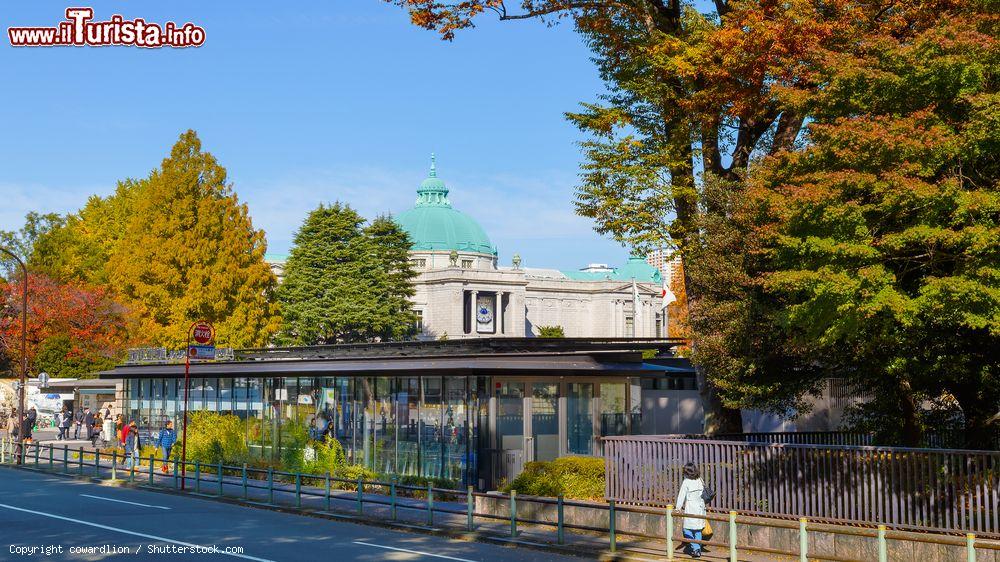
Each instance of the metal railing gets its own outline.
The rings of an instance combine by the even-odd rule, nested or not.
[[[770,517],[806,517],[827,522],[869,525],[885,524],[917,531],[949,532],[957,528],[994,536],[1000,536],[1000,452],[954,450],[755,443],[681,439],[664,436],[605,437],[606,497],[621,502],[662,507],[675,501],[684,463],[693,461],[701,470],[703,479],[717,491],[714,506]]]
[[[445,523],[464,532],[498,534],[482,529],[483,521],[502,523],[505,536],[516,537],[522,534],[524,525],[554,533],[554,544],[567,545],[584,536],[575,532],[567,541],[567,531],[581,531],[592,536],[599,533],[604,543],[583,543],[590,549],[619,551],[622,537],[656,542],[670,561],[674,559],[677,545],[682,542],[722,548],[732,562],[750,552],[798,557],[801,561],[812,560],[849,561],[853,559],[818,554],[809,550],[811,532],[868,538],[875,541],[879,562],[888,562],[889,541],[928,543],[964,549],[967,562],[976,562],[977,550],[1000,552],[1000,542],[981,539],[971,532],[963,537],[932,535],[893,530],[881,525],[876,530],[818,523],[803,518],[796,522],[765,519],[732,511],[727,514],[692,515],[676,510],[671,504],[662,509],[625,505],[609,499],[605,504],[546,497],[523,496],[512,490],[509,494],[475,492],[472,486],[459,490],[401,484],[395,478],[387,481],[339,478],[328,473],[320,475],[213,463],[166,461],[166,465],[151,455],[138,460],[148,464],[119,468],[119,462],[127,460],[115,450],[111,454],[51,444],[27,443],[21,451],[16,443],[6,438],[0,439],[0,464],[96,479],[128,482],[250,503],[264,503],[275,506],[332,513],[350,511],[360,518],[366,516],[366,506],[382,506],[392,521],[400,520],[401,510],[422,513],[428,528]],[[792,530],[799,535],[797,551],[738,543],[740,525]],[[678,537],[677,518],[694,518],[718,523],[726,540],[700,540]],[[642,514],[660,519],[665,532],[656,535],[621,527],[623,514]],[[567,508],[598,509],[607,525],[585,525],[568,521],[564,514]],[[524,516],[517,506],[527,503],[554,507],[554,520]],[[485,497],[499,505],[506,504],[506,514],[476,511],[476,501]],[[168,467],[166,471],[156,471],[157,464]],[[14,464],[18,455],[22,457],[22,465]],[[443,522],[437,515],[450,516]]]

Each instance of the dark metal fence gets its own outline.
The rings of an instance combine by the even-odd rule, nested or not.
[[[728,441],[738,441],[764,443],[869,446],[878,445],[893,445],[876,443],[874,434],[862,432],[840,431],[805,431],[803,432],[756,432],[721,434],[709,437],[704,435],[685,435],[684,438],[705,439],[716,439]],[[964,430],[960,428],[940,428],[923,433],[921,447],[940,449],[960,449],[966,447]],[[1000,428],[998,428],[987,450],[1000,451]]]
[[[832,522],[852,522],[919,530],[965,530],[1000,537],[1000,452],[960,450],[761,443],[681,439],[664,436],[626,436],[604,438],[607,478],[606,499],[634,504],[662,506],[673,504],[682,479],[680,470],[688,460],[699,465],[704,479],[718,494],[711,507],[772,516],[801,517]]]

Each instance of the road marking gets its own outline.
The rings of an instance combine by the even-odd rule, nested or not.
[[[114,502],[159,509],[170,510],[171,508],[163,506],[153,505],[135,502],[128,501],[109,498],[87,494],[80,494],[81,496],[91,498]]]
[[[476,562],[471,560],[443,555],[401,548],[382,545],[361,541],[352,541],[356,544],[389,550],[414,554],[463,562]]]
[[[120,533],[144,538],[152,540],[171,543],[192,548],[198,548],[203,549],[207,547],[178,540],[123,529],[52,514],[18,507],[6,504],[0,503],[0,507],[13,510],[51,518]],[[259,562],[276,562],[272,560],[234,553],[227,552],[220,550],[214,553]]]

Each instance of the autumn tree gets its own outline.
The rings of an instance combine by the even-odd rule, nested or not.
[[[938,3],[934,12],[903,8],[881,27],[873,29],[849,49],[826,50],[816,71],[824,89],[788,92],[811,106],[806,147],[779,153],[753,171],[745,200],[736,203],[733,223],[744,230],[750,277],[740,280],[760,325],[750,328],[800,357],[797,361],[769,367],[778,396],[792,394],[830,374],[845,377],[876,395],[868,413],[879,421],[869,425],[890,442],[920,443],[919,409],[925,400],[959,405],[966,428],[966,446],[989,448],[1000,424],[1000,274],[1000,60],[1000,19],[981,2]],[[735,369],[730,383],[748,385],[754,371]],[[761,361],[760,350],[743,355]]]
[[[27,357],[30,370],[36,374],[43,371],[55,376],[88,376],[103,368],[108,368],[120,359],[129,340],[126,309],[114,299],[107,289],[79,283],[62,283],[33,271],[28,278],[29,304],[27,334]],[[20,362],[21,302],[22,278],[0,284],[0,346],[15,364]]]
[[[32,267],[60,280],[73,280],[106,285],[109,279],[108,263],[112,253],[124,236],[131,221],[136,220],[136,204],[148,182],[130,179],[118,182],[115,192],[105,197],[94,195],[90,197],[84,207],[75,213],[68,214],[57,227],[49,229],[38,237],[28,258]]]
[[[406,233],[388,217],[379,217],[366,226],[364,218],[349,206],[336,203],[332,205],[322,205],[310,213],[296,234],[278,294],[285,321],[278,341],[288,344],[309,345],[399,339],[412,333],[414,318],[409,299],[413,294],[412,281],[415,275],[409,262],[410,241]]]
[[[202,152],[200,139],[190,130],[181,135],[168,157],[137,187],[119,187],[125,190],[138,189],[140,195],[128,204],[131,214],[119,239],[110,245],[107,269],[108,281],[136,317],[138,333],[148,343],[176,348],[184,345],[189,327],[194,320],[206,320],[215,324],[219,344],[237,347],[264,345],[277,330],[280,320],[272,297],[276,280],[264,258],[266,247],[263,231],[254,228],[246,204],[241,204],[228,181],[226,171],[209,152]],[[120,215],[113,209],[106,221],[117,225]]]

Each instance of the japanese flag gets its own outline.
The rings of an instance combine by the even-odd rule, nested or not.
[[[661,296],[662,300],[661,309],[665,309],[668,305],[676,301],[676,297],[669,287],[665,279],[662,284]]]

